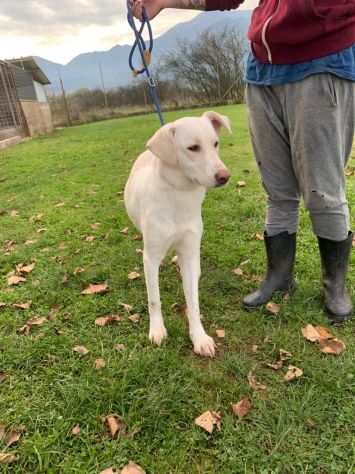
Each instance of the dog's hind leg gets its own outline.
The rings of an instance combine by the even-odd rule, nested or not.
[[[160,345],[167,336],[167,332],[165,326],[161,310],[161,306],[159,284],[159,267],[161,262],[165,255],[165,252],[151,249],[145,245],[143,257],[146,285],[148,297],[149,315],[150,321],[149,338],[152,343]]]
[[[200,273],[200,246],[201,236],[194,233],[189,233],[179,245],[177,248],[178,257],[178,261],[183,281],[183,285],[187,308],[187,313],[189,321],[189,329],[190,335],[194,348],[194,352],[202,356],[213,357],[215,353],[215,344],[213,339],[207,335],[201,322],[200,314],[198,288]]]

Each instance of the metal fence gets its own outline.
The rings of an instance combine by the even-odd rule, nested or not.
[[[3,62],[0,62],[0,130],[15,128],[22,132],[24,127],[24,120],[17,92],[13,70],[9,65]]]

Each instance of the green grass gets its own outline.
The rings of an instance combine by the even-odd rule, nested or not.
[[[205,360],[193,355],[185,319],[171,310],[171,304],[183,301],[182,287],[169,257],[161,271],[161,289],[164,312],[169,339],[161,348],[152,347],[148,340],[148,316],[143,278],[131,282],[126,275],[135,269],[143,273],[141,258],[135,251],[143,243],[132,239],[135,232],[126,215],[121,194],[131,165],[157,127],[156,116],[148,116],[109,121],[58,131],[51,136],[30,141],[7,150],[0,155],[0,300],[9,304],[0,313],[0,369],[9,376],[0,386],[0,422],[10,427],[24,424],[26,432],[19,442],[7,450],[18,455],[18,462],[0,468],[3,473],[97,473],[110,466],[120,468],[131,459],[153,474],[327,473],[353,473],[355,464],[355,430],[354,323],[332,331],[348,345],[346,351],[338,357],[322,355],[317,347],[305,341],[300,332],[305,323],[328,324],[321,307],[319,256],[307,213],[302,213],[296,271],[299,287],[293,297],[283,303],[279,316],[268,314],[264,308],[251,313],[243,311],[240,298],[257,284],[250,279],[234,276],[231,271],[243,261],[250,260],[243,268],[250,275],[262,275],[264,266],[263,243],[253,238],[253,234],[262,232],[265,200],[253,159],[247,129],[245,107],[233,106],[219,109],[231,117],[235,134],[223,136],[221,155],[232,171],[233,179],[227,187],[209,192],[203,208],[205,231],[202,248],[202,270],[200,298],[205,327],[212,336],[217,328],[225,328],[226,338],[220,341],[217,357],[213,360]],[[280,347],[293,353],[291,363],[305,370],[302,378],[288,385],[282,381],[285,370],[273,372],[262,364],[274,361]],[[130,303],[142,319],[136,325],[126,318],[115,326],[97,328],[93,322],[99,315],[125,313],[119,302]],[[222,412],[222,430],[209,435],[194,425],[194,418],[208,409]],[[110,413],[122,416],[131,435],[112,440],[107,436],[101,417]],[[19,263],[27,263],[36,260],[36,266],[25,283],[9,291],[6,276]],[[246,396],[252,398],[253,408],[243,421],[237,421],[229,406]],[[34,328],[29,335],[18,334],[16,330],[34,315],[50,317],[48,323]],[[105,295],[84,296],[80,293],[88,284],[107,281],[111,290]],[[268,386],[266,392],[255,392],[248,386],[247,373],[254,368],[258,379]],[[355,177],[348,179],[350,205],[355,205]],[[85,358],[73,353],[72,347],[83,344],[91,351]],[[32,300],[32,307],[26,311],[13,309],[10,304]],[[4,242],[15,239],[17,245],[9,255],[5,255]],[[94,360],[103,357],[107,365],[103,370],[95,371]],[[78,423],[81,427],[81,436],[72,437],[71,428]],[[236,186],[238,180],[246,180],[247,186],[239,191]],[[350,274],[352,297],[354,293],[355,277],[352,270]],[[128,237],[118,232],[127,225],[130,231]],[[113,347],[120,342],[126,349],[119,353]],[[92,243],[83,240],[88,234],[97,237]],[[74,276],[73,270],[80,266],[86,271]],[[30,220],[37,214],[44,214],[38,223]],[[168,114],[170,120],[188,113]],[[97,222],[102,223],[96,231],[89,226]],[[23,244],[27,239],[38,240],[32,245]],[[18,210],[18,216],[11,217],[10,210]],[[258,345],[258,353],[252,351],[252,345]],[[42,227],[48,229],[40,234],[36,231]]]

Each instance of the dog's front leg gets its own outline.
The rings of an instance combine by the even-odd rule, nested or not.
[[[143,256],[145,277],[148,297],[149,313],[150,322],[149,337],[150,341],[159,346],[167,336],[167,332],[164,323],[161,311],[161,306],[159,284],[159,266],[164,256],[145,247]]]
[[[198,289],[200,274],[200,249],[201,235],[193,233],[189,233],[177,249],[178,257],[178,261],[183,281],[183,285],[187,308],[187,312],[189,323],[190,336],[194,347],[194,352],[202,356],[213,357],[215,353],[215,344],[213,339],[207,335],[201,322],[200,314]]]

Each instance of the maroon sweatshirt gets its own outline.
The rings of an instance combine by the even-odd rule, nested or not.
[[[355,0],[260,0],[258,7],[254,9],[248,35],[254,55],[261,63],[292,64],[319,58],[342,50],[355,44]],[[206,10],[229,10],[238,8],[245,0],[206,0]]]

